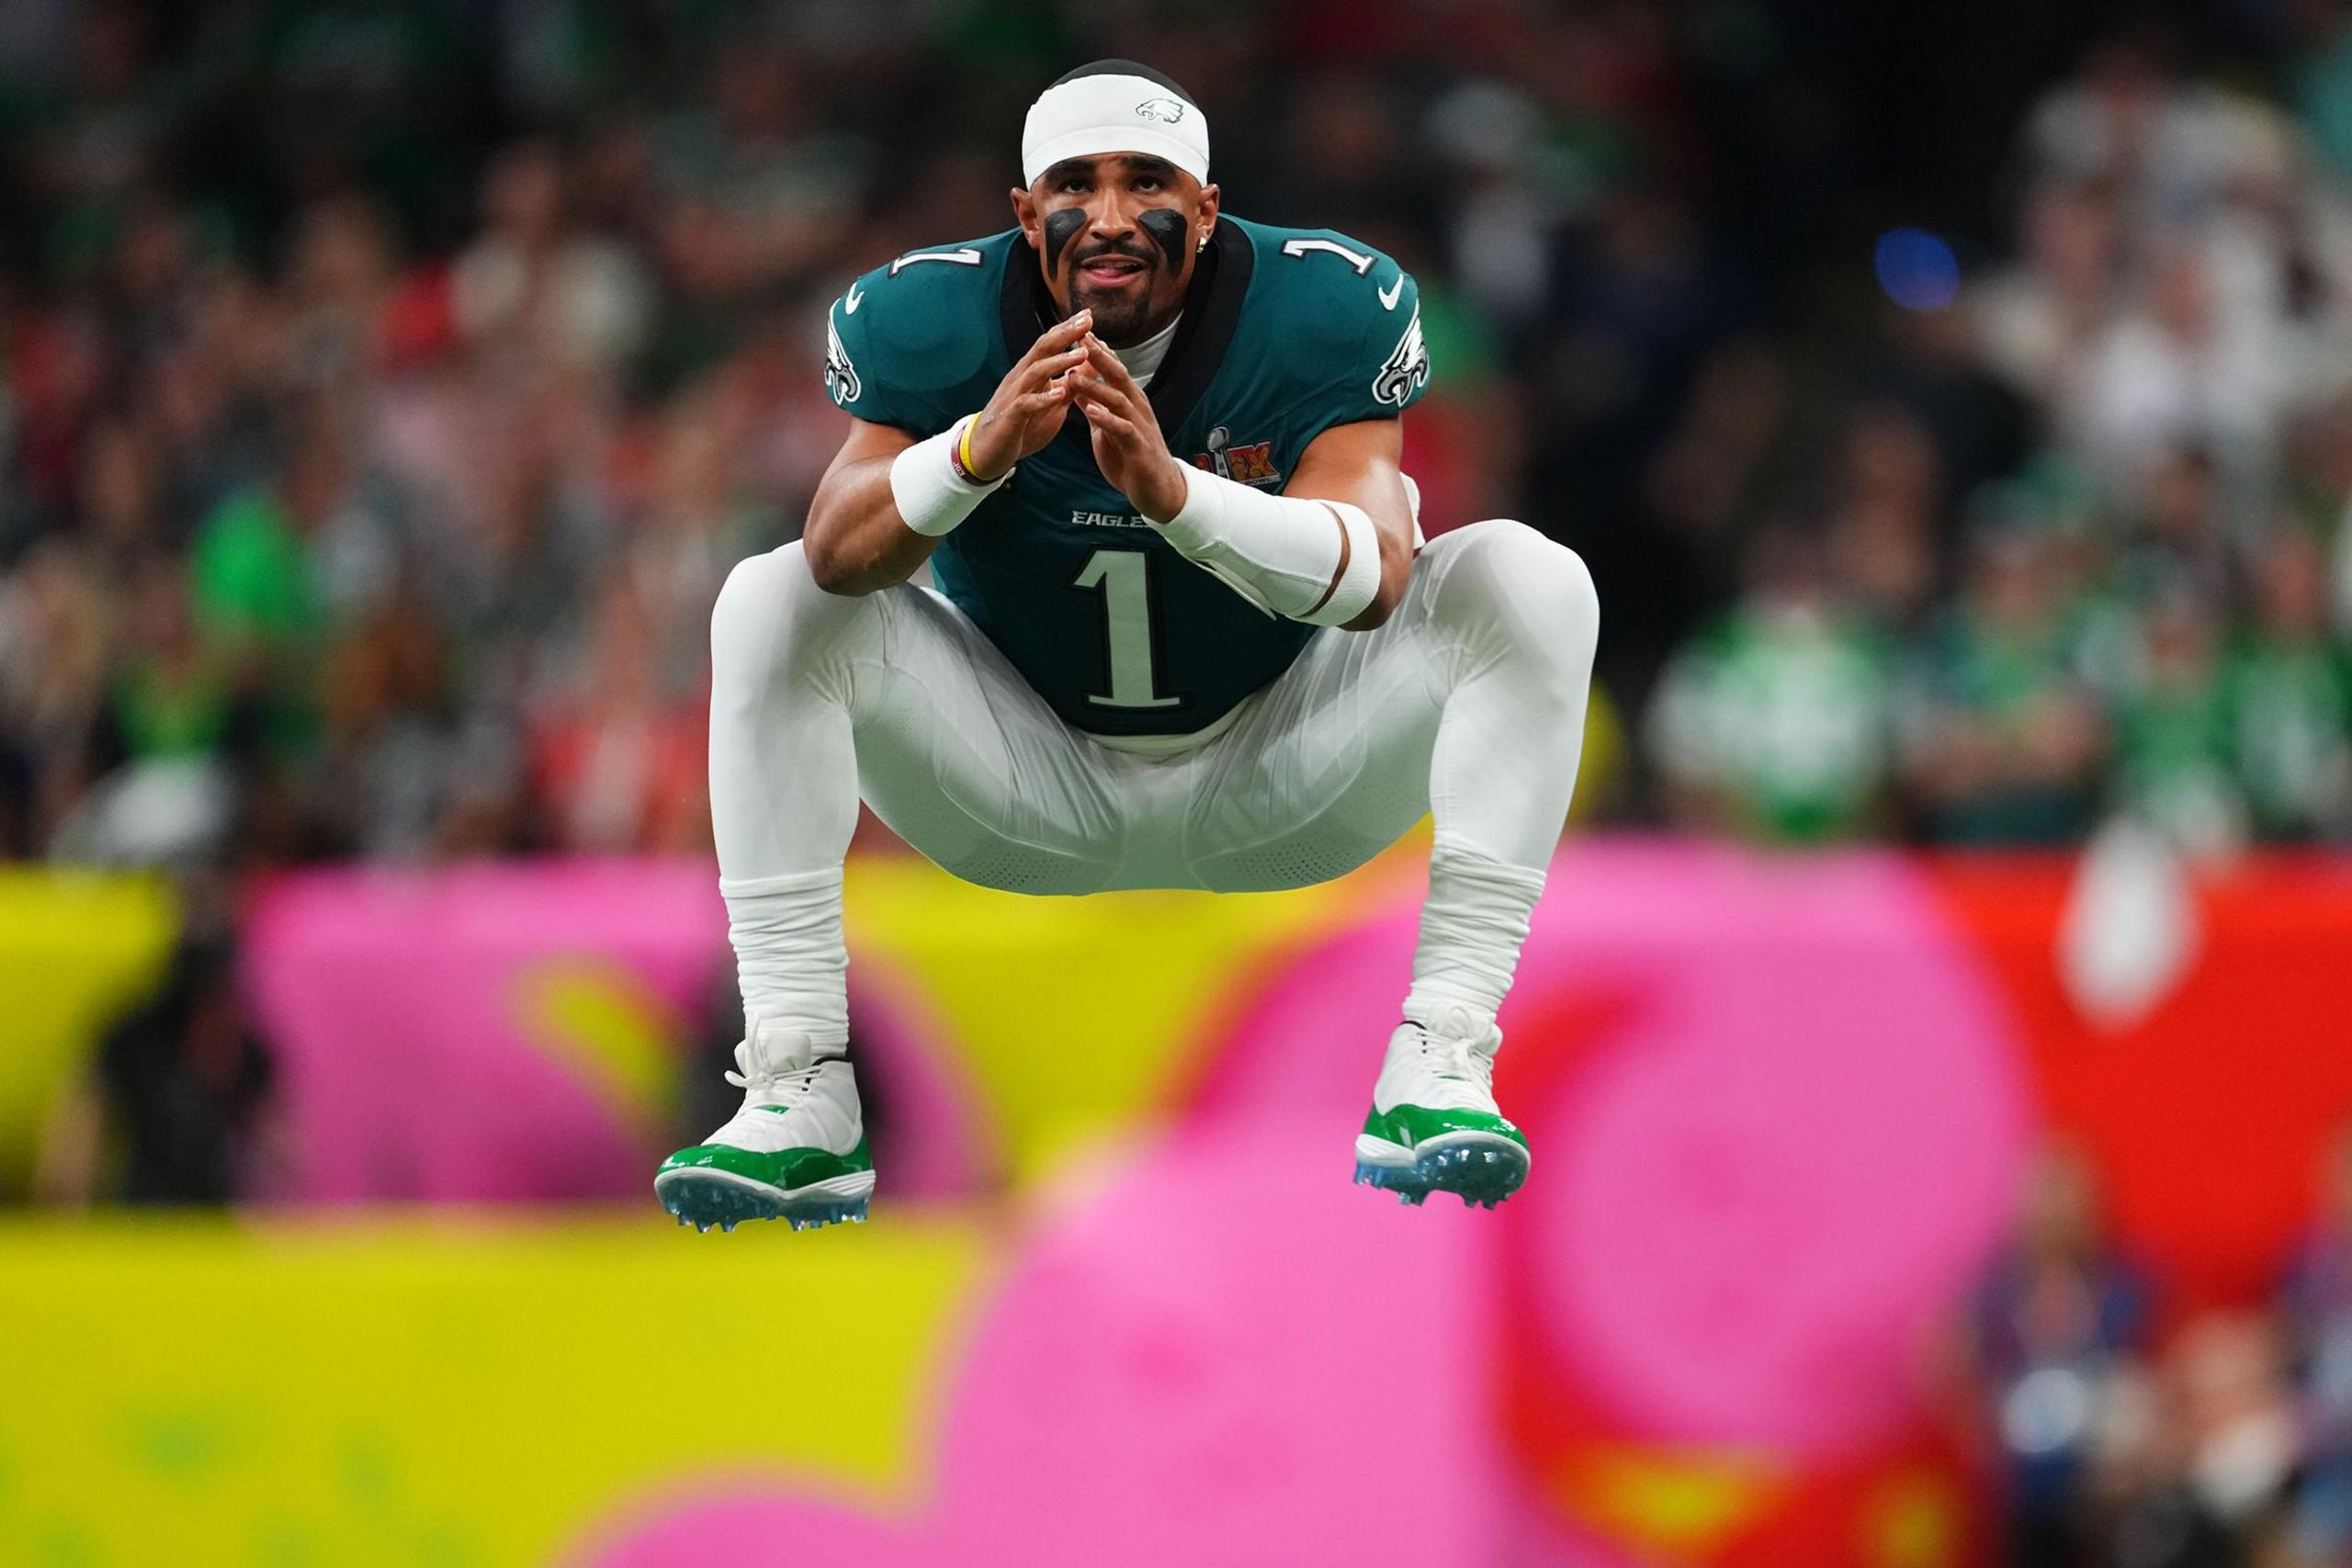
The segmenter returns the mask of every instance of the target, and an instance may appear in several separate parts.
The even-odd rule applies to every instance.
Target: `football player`
[[[850,430],[814,498],[801,540],[737,566],[714,609],[710,790],[720,874],[748,1023],[738,1055],[741,1112],[658,1171],[660,1201],[698,1227],[780,1216],[798,1226],[864,1217],[875,1178],[846,1044],[842,872],[861,796],[904,840],[961,879],[1034,896],[1130,888],[1282,889],[1339,877],[1433,813],[1436,836],[1412,975],[1355,1149],[1358,1179],[1417,1202],[1435,1190],[1493,1205],[1528,1173],[1527,1143],[1492,1098],[1496,1021],[1571,798],[1599,616],[1593,584],[1578,557],[1517,521],[1479,521],[1422,543],[1413,485],[1400,471],[1400,418],[1429,380],[1415,282],[1389,257],[1340,232],[1262,226],[1222,212],[1203,110],[1180,85],[1141,63],[1105,60],[1054,82],[1028,110],[1011,231],[909,252],[857,279],[831,309],[826,383]]]

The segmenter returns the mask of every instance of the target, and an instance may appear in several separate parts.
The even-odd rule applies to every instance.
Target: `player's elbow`
[[[1376,629],[1385,624],[1393,614],[1402,595],[1387,593],[1385,582],[1383,590],[1363,612],[1353,618],[1342,624],[1342,629],[1352,631],[1367,631]]]
[[[813,527],[803,537],[806,558],[811,577],[820,590],[830,594],[854,596],[872,591],[862,580],[864,575],[827,533],[820,533]]]
[[[812,510],[801,541],[812,580],[824,593],[854,598],[874,592],[892,582],[888,565],[868,543],[869,534],[831,510],[820,505]]]
[[[1380,534],[1382,562],[1380,582],[1370,604],[1356,616],[1343,624],[1343,629],[1357,631],[1376,629],[1388,620],[1404,599],[1410,574],[1412,552],[1409,545],[1385,529]]]

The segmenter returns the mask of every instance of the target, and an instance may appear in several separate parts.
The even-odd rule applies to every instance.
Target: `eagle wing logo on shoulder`
[[[1184,118],[1185,107],[1181,102],[1166,97],[1154,97],[1138,104],[1134,111],[1138,118],[1171,124],[1179,122]]]
[[[1401,409],[1429,379],[1430,368],[1417,307],[1404,333],[1371,383],[1371,391],[1375,401]]]
[[[827,316],[827,355],[824,374],[824,381],[828,393],[836,403],[845,408],[858,400],[862,393],[862,382],[829,312]]]

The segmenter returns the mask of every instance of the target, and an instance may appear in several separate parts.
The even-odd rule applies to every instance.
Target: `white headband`
[[[1156,154],[1205,184],[1209,164],[1209,144],[1204,117],[1199,107],[1148,77],[1108,73],[1078,77],[1049,87],[1028,108],[1022,141],[1024,180],[1032,186],[1052,165],[1066,159],[1124,152]]]

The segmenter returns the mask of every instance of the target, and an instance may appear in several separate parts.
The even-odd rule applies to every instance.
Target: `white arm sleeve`
[[[941,433],[904,448],[892,462],[888,479],[894,502],[905,525],[915,533],[935,537],[948,534],[1010,478],[1012,470],[982,485],[964,480],[957,469],[954,454],[970,415]]]
[[[1179,553],[1212,572],[1260,607],[1284,617],[1319,626],[1339,626],[1354,619],[1374,602],[1382,580],[1378,531],[1366,513],[1348,502],[1269,494],[1187,464],[1188,501],[1159,530]]]

